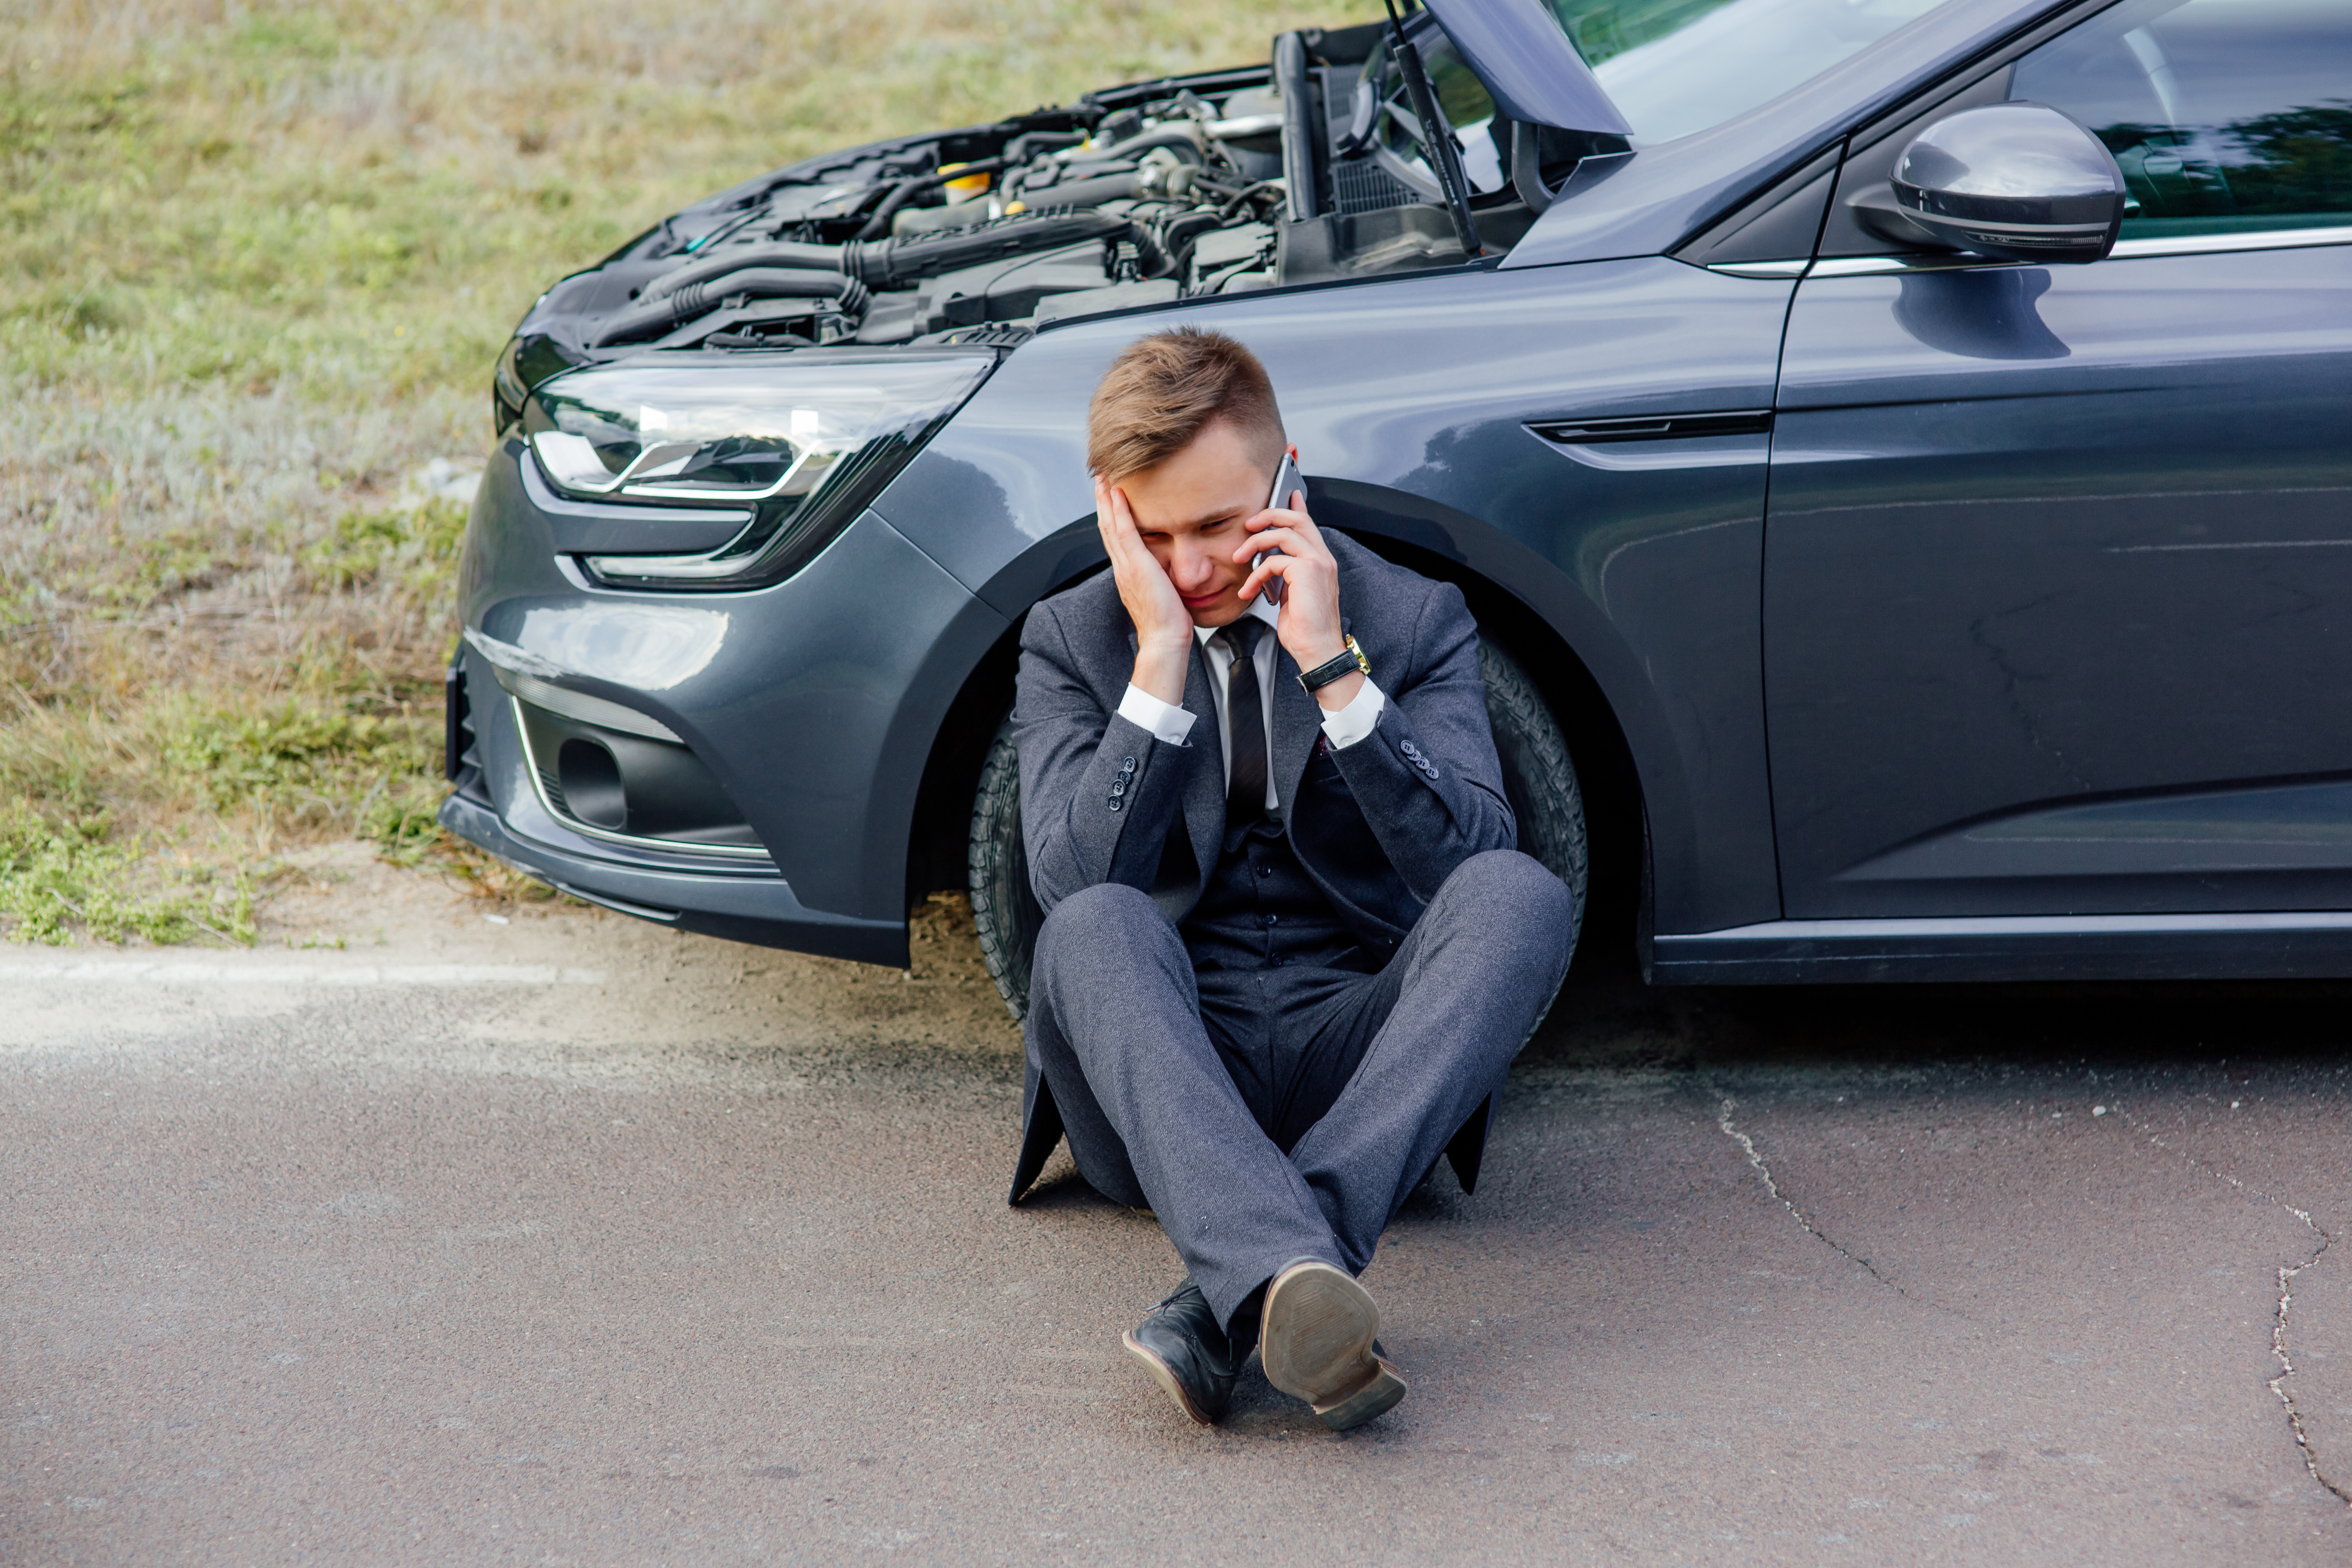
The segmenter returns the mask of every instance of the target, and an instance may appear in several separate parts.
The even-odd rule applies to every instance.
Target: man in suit
[[[1256,357],[1232,337],[1189,326],[1131,343],[1106,374],[1090,406],[1088,454],[1110,570],[1034,606],[1023,631],[1015,715],[1025,848],[1045,920],[1033,959],[1019,1199],[1066,1131],[1079,1173],[1107,1197],[1155,1214],[1190,1274],[1124,1342],[1187,1415],[1214,1422],[1254,1343],[1268,1381],[1342,1430],[1390,1409],[1407,1386],[1377,1343],[1378,1309],[1359,1280],[1387,1223],[1444,1151],[1473,1182],[1496,1090],[1566,970],[1572,915],[1569,890],[1516,844],[1476,661],[1477,631],[1461,594],[1316,529],[1299,490],[1265,504],[1288,449],[1270,382]]]

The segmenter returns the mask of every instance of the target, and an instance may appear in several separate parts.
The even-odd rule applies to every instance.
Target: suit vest
[[[1378,968],[1300,863],[1280,818],[1265,817],[1245,827],[1226,827],[1218,861],[1206,881],[1202,897],[1181,929],[1195,967],[1208,969],[1256,969],[1301,963],[1368,972]]]

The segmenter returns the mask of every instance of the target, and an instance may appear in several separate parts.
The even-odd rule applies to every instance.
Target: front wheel
[[[1517,823],[1518,849],[1545,866],[1567,886],[1572,896],[1569,947],[1572,954],[1585,910],[1589,873],[1587,829],[1580,783],[1563,732],[1530,677],[1515,658],[1489,640],[1481,639],[1479,659],[1486,702],[1507,798]]]
[[[1018,763],[1010,718],[1002,722],[992,742],[976,789],[968,847],[968,880],[975,925],[985,964],[1015,1023],[1025,1020],[1032,952],[1045,917],[1032,889],[1021,822]]]
[[[1517,823],[1517,847],[1560,878],[1572,894],[1571,952],[1585,908],[1590,859],[1580,788],[1564,736],[1532,679],[1510,655],[1482,638],[1478,658],[1507,795]],[[1044,918],[1031,888],[1021,826],[1017,758],[1009,719],[992,741],[975,795],[968,853],[969,881],[974,921],[986,965],[1013,1018],[1025,1018],[1032,951]]]

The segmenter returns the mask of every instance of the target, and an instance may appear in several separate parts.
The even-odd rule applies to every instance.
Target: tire
[[[1563,734],[1530,678],[1508,654],[1482,639],[1479,662],[1507,797],[1518,826],[1517,847],[1560,878],[1572,893],[1571,952],[1584,913],[1589,866],[1586,827],[1579,782]],[[1017,760],[1010,719],[1001,725],[989,751],[975,795],[968,853],[969,885],[975,925],[987,968],[1015,1022],[1025,1019],[1032,951],[1044,917],[1031,889],[1021,826]]]
[[[1559,878],[1572,894],[1568,948],[1572,960],[1586,907],[1589,875],[1589,847],[1580,787],[1564,736],[1536,686],[1517,661],[1493,643],[1482,638],[1479,653],[1481,673],[1506,791],[1517,827],[1517,847]],[[1528,1040],[1542,1026],[1557,996],[1555,992],[1529,1026]]]
[[[972,912],[985,964],[1015,1023],[1025,1020],[1032,952],[1045,917],[1032,889],[1021,825],[1018,765],[1010,718],[1000,724],[988,752],[975,794],[968,849],[968,878]]]
[[[1580,783],[1562,731],[1532,679],[1510,655],[1484,638],[1479,648],[1480,669],[1507,795],[1517,825],[1517,848],[1547,868],[1567,886],[1572,897],[1569,950],[1573,952],[1585,911],[1589,873],[1587,829]]]

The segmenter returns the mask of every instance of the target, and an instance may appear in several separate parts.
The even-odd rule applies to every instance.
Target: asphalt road
[[[1039,1199],[1008,1209],[1018,1047],[950,919],[930,922],[911,980],[556,913],[488,925],[462,905],[341,952],[0,957],[0,1560],[11,1563],[520,1563],[1244,1562],[2343,1563],[2352,1553],[2352,1280],[2345,988],[1675,994],[1586,973],[1517,1069],[1475,1197],[1442,1170],[1410,1204],[1367,1276],[1412,1392],[1397,1412],[1350,1436],[1329,1435],[1252,1373],[1221,1428],[1192,1427],[1119,1355],[1117,1338],[1180,1273],[1155,1225],[1093,1196],[1059,1160]]]

